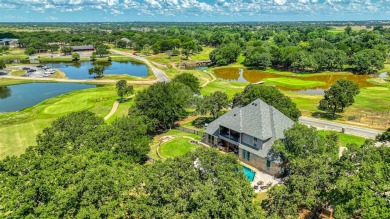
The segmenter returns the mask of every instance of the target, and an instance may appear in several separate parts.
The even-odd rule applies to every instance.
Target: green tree
[[[205,114],[210,113],[215,120],[218,116],[218,113],[223,109],[228,107],[229,103],[229,100],[227,94],[220,91],[217,91],[213,93],[205,96],[198,101],[197,100],[196,107],[196,112],[202,115],[207,115]]]
[[[7,68],[6,67],[5,61],[1,59],[0,60],[0,70]]]
[[[245,60],[243,64],[246,66],[249,66],[262,69],[266,69],[267,67],[271,65],[272,56],[269,52],[265,51],[261,48],[257,48],[247,53],[246,56]]]
[[[93,67],[88,70],[88,71],[90,75],[95,74],[97,75],[94,77],[100,78],[104,76],[104,73],[105,67],[100,65],[97,65]]]
[[[350,64],[354,66],[355,70],[360,73],[373,73],[377,70],[382,69],[384,66],[384,61],[386,60],[386,56],[381,52],[375,49],[366,49],[361,51],[360,51],[352,55],[350,62]]]
[[[198,94],[200,93],[200,88],[201,90],[199,79],[192,74],[190,73],[181,73],[183,74],[176,75],[172,80],[172,82],[178,82],[183,84],[187,86],[191,89],[193,93]]]
[[[105,55],[109,54],[109,53],[106,46],[104,45],[99,45],[96,49],[96,54],[100,56],[101,57],[103,57]]]
[[[76,62],[80,60],[80,54],[76,52],[72,54],[72,61],[75,61]]]
[[[209,56],[211,61],[215,64],[218,65],[227,65],[232,63],[235,62],[240,54],[240,48],[238,45],[234,44],[229,44],[222,46],[212,51]]]
[[[31,47],[27,47],[24,52],[26,55],[32,55],[37,53],[37,50],[35,48]]]
[[[127,85],[127,81],[125,80],[121,80],[116,83],[117,93],[119,97],[123,100],[123,98],[124,96],[129,94],[133,94],[134,90],[133,86],[131,85]]]
[[[181,83],[173,82],[166,83],[164,82],[160,82],[154,84],[146,89],[137,94],[135,101],[134,107],[130,109],[130,113],[140,114],[145,116],[153,120],[156,124],[156,130],[165,130],[173,127],[176,121],[177,121],[185,115],[185,107],[189,106],[192,95],[192,92],[189,87]]]
[[[257,85],[248,85],[242,92],[235,95],[233,99],[233,107],[238,106],[244,106],[259,98],[266,103],[274,107],[287,116],[296,122],[301,115],[301,113],[295,103],[287,96],[280,92],[277,88],[269,86]]]
[[[345,107],[351,106],[354,102],[354,97],[360,92],[359,89],[358,85],[352,81],[344,79],[339,79],[341,80],[336,81],[329,89],[325,91],[324,99],[321,99],[319,108],[329,111],[333,112],[332,113],[333,118],[335,118],[337,109],[338,110],[342,112],[343,112]]]
[[[62,53],[64,53],[64,55],[68,55],[72,53],[73,51],[74,50],[70,47],[62,47],[61,50]]]
[[[390,142],[390,129],[389,127],[386,131],[381,134],[380,133],[377,137],[376,135],[376,140],[379,142],[384,142],[382,143]]]
[[[96,54],[93,53],[90,57],[90,61],[94,62],[95,60],[96,62]]]

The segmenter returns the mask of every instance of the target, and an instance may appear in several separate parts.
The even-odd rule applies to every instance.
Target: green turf
[[[89,110],[95,113],[99,116],[104,117],[110,110],[114,101],[117,99],[116,90],[114,86],[105,86],[101,87],[83,90],[75,91],[48,99],[32,107],[27,108],[19,112],[4,113],[0,114],[0,141],[0,160],[9,155],[18,155],[24,152],[27,147],[35,144],[35,138],[36,134],[41,132],[43,128],[48,127],[53,120],[70,112],[81,110]]]
[[[317,81],[302,80],[297,78],[293,78],[282,77],[278,78],[268,78],[264,80],[267,84],[279,85],[280,86],[291,88],[298,88],[303,89],[315,87],[325,85],[325,82]]]
[[[189,56],[189,59],[192,60],[207,60],[211,59],[209,57],[210,52],[214,50],[214,48],[212,47],[203,47],[203,51],[202,51],[199,53],[194,54]]]
[[[235,93],[241,92],[248,84],[244,83],[236,82],[229,82],[220,80],[216,80],[208,84],[207,86],[202,89],[201,94],[204,95],[208,95],[216,91],[221,91],[227,93],[227,94],[231,99],[233,97]]]
[[[174,139],[164,143],[160,146],[159,152],[162,157],[165,158],[172,158],[176,157],[181,156],[196,148],[196,145],[189,143],[189,138],[182,137],[178,137]]]
[[[337,133],[337,134],[339,138],[339,146],[345,147],[348,144],[353,144],[362,145],[365,141],[367,139],[360,137],[343,133]],[[320,130],[317,131],[320,135],[324,136],[331,133],[331,131]]]

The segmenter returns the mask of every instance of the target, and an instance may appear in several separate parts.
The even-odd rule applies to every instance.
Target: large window
[[[250,159],[250,152],[246,151],[247,150],[242,150],[242,157],[247,160],[249,161]]]

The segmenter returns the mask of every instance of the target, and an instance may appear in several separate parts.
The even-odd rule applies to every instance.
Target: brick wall
[[[242,154],[242,150],[240,147],[239,152],[239,160],[262,171],[272,175],[277,175],[280,171],[280,166],[273,162],[271,162],[271,164],[270,168],[267,168],[267,159],[265,158],[263,158],[251,153],[249,161],[248,160],[243,158]]]

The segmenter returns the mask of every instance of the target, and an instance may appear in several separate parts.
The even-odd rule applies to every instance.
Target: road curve
[[[147,65],[149,66],[159,82],[169,82],[170,80],[165,74],[163,71],[153,65],[146,59],[142,57],[134,55],[124,52],[119,51],[114,49],[110,49],[110,50],[112,53],[121,55],[133,58],[143,62]]]
[[[357,126],[348,125],[334,122],[327,121],[313,118],[305,117],[300,117],[299,119],[299,123],[315,127],[319,129],[329,130],[336,131],[342,131],[342,128],[344,128],[346,134],[349,134],[366,138],[374,139],[378,134],[382,133],[383,132],[373,129],[365,128]]]

